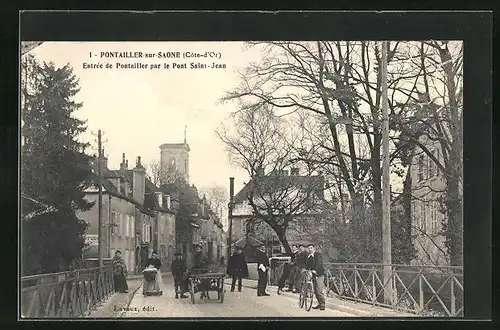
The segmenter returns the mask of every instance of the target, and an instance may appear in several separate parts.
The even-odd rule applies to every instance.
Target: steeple
[[[187,125],[185,125],[184,136],[184,142],[186,145],[187,141]]]

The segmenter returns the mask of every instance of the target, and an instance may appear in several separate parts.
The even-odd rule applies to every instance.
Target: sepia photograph
[[[464,317],[463,134],[463,85],[464,43],[460,40],[428,40],[190,41],[21,41],[20,50],[20,319],[43,319],[226,318],[383,318]]]

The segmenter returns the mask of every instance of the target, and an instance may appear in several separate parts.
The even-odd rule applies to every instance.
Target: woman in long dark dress
[[[112,260],[113,273],[114,277],[114,288],[115,292],[119,292],[124,293],[128,292],[128,287],[126,279],[127,273],[127,268],[119,250],[117,250]]]

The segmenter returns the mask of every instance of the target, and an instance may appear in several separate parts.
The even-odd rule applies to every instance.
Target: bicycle
[[[313,274],[311,270],[308,270],[304,272],[303,277],[303,281],[299,294],[299,304],[300,308],[304,308],[305,306],[306,311],[310,311],[312,307],[314,297],[313,294],[314,289],[313,288]]]

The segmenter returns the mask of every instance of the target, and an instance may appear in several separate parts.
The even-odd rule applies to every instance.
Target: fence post
[[[357,274],[357,267],[358,266],[354,265],[354,279],[355,293],[354,298],[357,298],[358,296],[358,291]]]
[[[424,298],[423,287],[422,274],[422,270],[421,268],[417,276],[419,276],[419,314],[422,314],[424,305]]]
[[[397,282],[396,276],[397,272],[395,271],[394,266],[391,266],[391,280],[393,288],[393,300],[391,305],[394,307],[396,307],[398,301]]]
[[[375,274],[375,267],[376,266],[372,265],[372,303],[374,306],[376,299],[377,296],[376,293]]]
[[[455,277],[453,273],[452,273],[449,278],[451,283],[450,283],[451,309],[451,316],[456,316],[456,306],[455,302],[454,283],[454,279]]]

